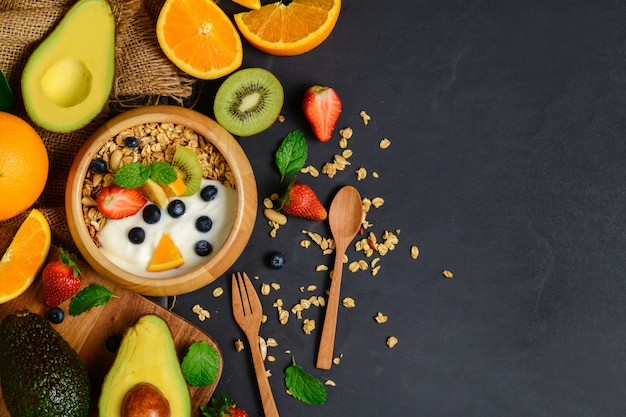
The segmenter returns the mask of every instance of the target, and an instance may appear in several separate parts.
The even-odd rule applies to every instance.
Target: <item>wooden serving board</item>
[[[215,382],[210,386],[200,388],[190,387],[190,392],[192,403],[192,416],[200,416],[199,407],[206,404],[215,390],[223,369],[223,358],[221,350],[213,338],[202,330],[156,303],[142,296],[119,287],[111,281],[99,275],[85,263],[80,262],[83,279],[81,289],[92,283],[100,284],[113,291],[118,298],[114,298],[105,306],[96,307],[76,317],[68,315],[69,300],[60,305],[66,313],[64,322],[53,326],[78,353],[88,369],[92,386],[92,401],[89,417],[98,416],[97,404],[103,380],[115,358],[115,353],[110,352],[104,344],[110,335],[121,335],[142,316],[148,314],[158,315],[168,323],[175,341],[180,361],[191,343],[195,341],[205,341],[214,347],[220,356],[220,369]],[[47,311],[41,300],[41,279],[37,278],[25,293],[13,300],[0,305],[0,322],[7,316],[17,311],[26,309],[46,317]],[[0,392],[0,417],[10,417],[3,400]],[[49,260],[58,258],[59,249],[53,246],[48,256]]]

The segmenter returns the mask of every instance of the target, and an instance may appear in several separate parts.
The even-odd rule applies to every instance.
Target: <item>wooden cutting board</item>
[[[60,305],[66,313],[65,320],[60,324],[53,326],[79,354],[88,369],[92,385],[92,403],[89,416],[94,417],[98,415],[97,404],[103,380],[116,356],[106,348],[105,342],[110,335],[121,335],[142,316],[148,314],[156,314],[167,322],[174,338],[180,360],[185,353],[190,344],[195,341],[205,341],[214,347],[220,356],[220,369],[215,382],[210,386],[200,388],[190,387],[190,393],[192,401],[192,416],[200,416],[199,406],[207,404],[215,389],[223,369],[223,357],[220,348],[212,337],[186,320],[144,297],[119,287],[109,280],[100,276],[85,263],[80,263],[84,283],[81,288],[93,283],[102,285],[113,291],[118,298],[114,298],[105,306],[96,307],[76,317],[67,315],[69,300]],[[25,293],[13,300],[0,305],[0,322],[8,315],[23,309],[46,316],[47,310],[41,300],[41,280],[39,277]],[[0,417],[10,417],[3,400],[0,392]],[[48,259],[58,259],[59,249],[53,246],[50,251]]]

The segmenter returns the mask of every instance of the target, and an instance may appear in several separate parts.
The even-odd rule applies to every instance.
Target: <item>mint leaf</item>
[[[290,391],[293,397],[308,404],[315,405],[320,405],[325,403],[327,395],[326,390],[323,383],[305,371],[295,363],[295,360],[292,356],[292,363],[285,371],[285,381],[287,389]]]
[[[204,341],[199,341],[191,344],[186,355],[183,359],[181,366],[184,377],[189,385],[198,387],[203,386],[207,386],[213,383],[217,377],[220,364],[220,358],[218,353],[213,346]]]
[[[276,164],[281,175],[280,181],[282,182],[286,176],[295,174],[302,169],[307,158],[308,146],[302,131],[298,130],[294,130],[286,135],[276,153]]]
[[[132,162],[120,168],[116,173],[114,179],[114,183],[119,186],[127,189],[140,187],[150,176],[150,168],[139,162]]]
[[[174,182],[177,178],[177,174],[176,170],[173,166],[166,162],[156,161],[151,164],[150,169],[150,177],[156,182],[160,184],[170,184]]]
[[[69,314],[72,316],[76,316],[81,314],[93,307],[106,305],[111,298],[118,298],[110,290],[103,286],[96,284],[91,284],[76,294],[70,302],[69,309]]]

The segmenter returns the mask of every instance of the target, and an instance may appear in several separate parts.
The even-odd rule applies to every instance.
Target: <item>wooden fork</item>
[[[263,314],[261,303],[253,285],[244,271],[243,275],[239,272],[232,275],[232,300],[233,314],[235,319],[247,338],[251,353],[253,364],[264,412],[265,417],[279,417],[278,412],[266,372],[259,344],[259,332]]]

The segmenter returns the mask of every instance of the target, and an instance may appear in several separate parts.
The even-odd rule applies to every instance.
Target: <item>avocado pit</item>
[[[43,95],[60,107],[66,108],[74,106],[84,101],[91,91],[92,74],[83,61],[70,57],[66,57],[58,60],[45,71],[41,79],[41,88]]]
[[[135,384],[127,393],[123,400],[121,410],[121,417],[171,417],[171,412],[169,403],[161,391],[155,386],[146,382]]]

